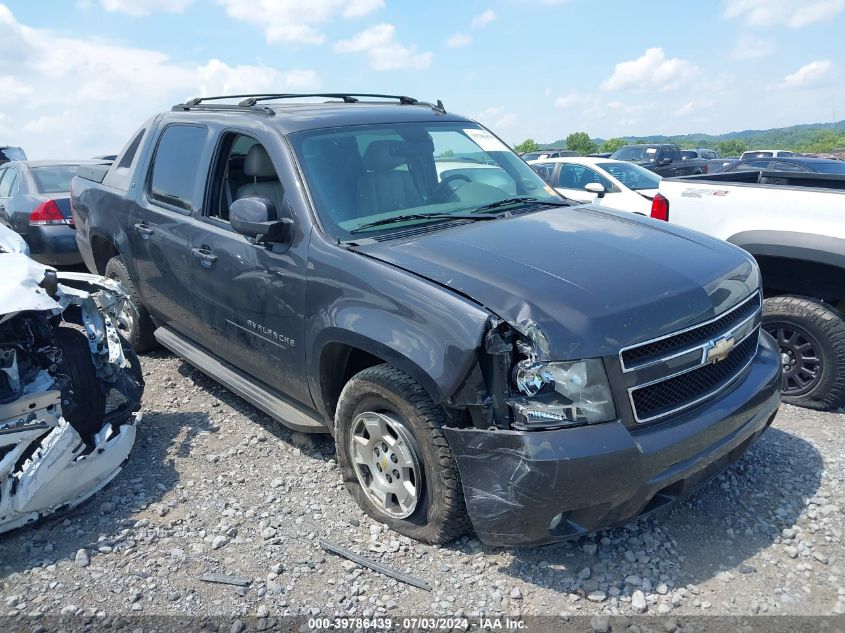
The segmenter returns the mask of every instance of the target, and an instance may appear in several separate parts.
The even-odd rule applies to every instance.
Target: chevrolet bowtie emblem
[[[726,359],[735,346],[734,338],[729,336],[711,341],[706,349],[706,356],[705,361],[708,363],[715,362],[719,362]]]

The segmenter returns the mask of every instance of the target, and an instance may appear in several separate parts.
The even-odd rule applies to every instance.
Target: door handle
[[[142,222],[134,224],[134,228],[137,233],[144,239],[148,239],[154,233],[154,229],[151,225]]]
[[[207,247],[191,248],[192,256],[199,261],[200,265],[206,268],[211,268],[217,260],[217,256],[212,253]]]

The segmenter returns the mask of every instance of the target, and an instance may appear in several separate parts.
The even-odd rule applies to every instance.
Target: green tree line
[[[563,139],[550,143],[539,143],[533,139],[528,139],[514,148],[519,152],[539,150],[552,147],[572,149],[582,154],[600,152],[612,152],[627,144],[636,143],[675,143],[684,148],[709,148],[719,150],[723,156],[739,155],[744,151],[756,149],[782,149],[808,153],[825,153],[837,149],[845,148],[845,121],[831,124],[800,125],[766,130],[737,132],[721,135],[694,134],[673,136],[618,137],[609,139],[591,138],[587,132],[576,132]]]

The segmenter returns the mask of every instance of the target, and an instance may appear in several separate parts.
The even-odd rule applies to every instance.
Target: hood
[[[424,235],[409,241],[387,241],[358,247],[365,254],[407,270],[467,296],[523,331],[537,326],[549,342],[549,357],[558,360],[615,355],[621,347],[667,334],[716,316],[753,292],[759,284],[758,270],[746,253],[724,242],[636,215],[586,205],[538,212],[498,220],[473,223]]]
[[[37,311],[50,310],[56,313],[62,310],[61,305],[47,294],[39,285],[44,278],[45,272],[54,269],[38,263],[21,253],[1,253],[0,258],[0,269],[3,273],[0,283],[0,324],[20,312],[32,310]]]
[[[25,240],[18,234],[7,227],[0,225],[0,254],[7,253],[21,253],[27,255],[29,254],[29,247]]]

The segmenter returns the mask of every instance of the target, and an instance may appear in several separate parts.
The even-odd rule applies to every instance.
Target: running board
[[[249,377],[227,363],[217,359],[171,330],[160,326],[154,333],[156,340],[163,346],[240,397],[292,430],[307,433],[328,433],[329,430],[316,413],[310,413],[270,392],[257,384],[255,380]]]

